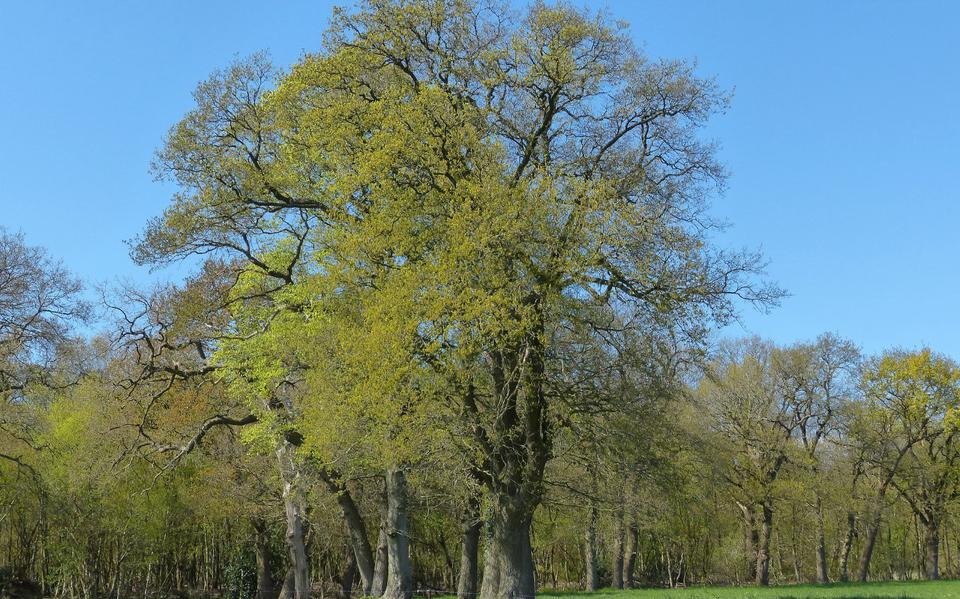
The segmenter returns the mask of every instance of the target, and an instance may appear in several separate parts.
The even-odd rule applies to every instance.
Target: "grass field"
[[[542,593],[539,597],[577,597],[588,599],[960,599],[960,581],[938,581],[934,582],[901,582],[859,583],[820,585],[802,585],[765,588],[709,587],[678,589],[651,589],[624,591],[605,590],[594,593]]]

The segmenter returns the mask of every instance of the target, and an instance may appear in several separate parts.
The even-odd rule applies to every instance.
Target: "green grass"
[[[579,597],[583,599],[960,599],[960,581],[938,581],[934,582],[891,582],[818,585],[802,585],[762,588],[742,587],[699,587],[680,589],[649,589],[624,591],[604,590],[594,593],[541,593],[539,597]]]

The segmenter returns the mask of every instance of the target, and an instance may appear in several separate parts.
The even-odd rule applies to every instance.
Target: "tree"
[[[42,449],[44,414],[51,390],[75,384],[80,377],[84,366],[83,354],[77,352],[78,341],[72,337],[75,328],[89,316],[89,306],[81,298],[81,283],[41,248],[27,245],[22,235],[8,233],[0,227],[0,460],[15,468],[18,481],[24,473],[30,482],[28,492],[36,498],[39,513],[38,528],[45,528],[46,488],[36,464],[36,453]],[[25,575],[35,564],[32,558],[20,564],[18,574]]]
[[[81,299],[81,284],[58,262],[54,260],[41,248],[28,246],[21,235],[11,234],[0,228],[0,394],[6,400],[22,396],[29,385],[36,383],[42,384],[50,380],[49,368],[71,339],[72,329],[89,315],[89,305]]]
[[[947,505],[960,496],[960,446],[957,442],[957,410],[960,405],[960,368],[951,360],[925,349],[915,352],[889,352],[871,364],[864,374],[864,390],[871,407],[891,413],[896,422],[897,440],[892,441],[899,449],[887,452],[886,459],[877,464],[885,471],[885,476],[907,502],[925,530],[925,572],[928,579],[939,579],[940,526],[946,515]]]
[[[603,15],[537,4],[516,20],[503,7],[466,1],[430,3],[374,1],[335,14],[322,52],[306,57],[273,86],[271,67],[259,56],[217,74],[197,89],[197,106],[172,131],[156,163],[182,190],[134,247],[134,258],[154,265],[191,255],[216,253],[226,258],[237,280],[257,283],[229,300],[234,317],[249,308],[297,318],[320,317],[344,297],[357,301],[355,320],[369,350],[352,355],[340,347],[319,360],[372,365],[365,381],[381,376],[376,393],[365,383],[348,392],[396,408],[383,447],[396,446],[395,431],[441,403],[445,429],[468,433],[464,450],[487,492],[490,532],[485,595],[532,594],[535,589],[529,533],[534,511],[543,498],[543,475],[557,421],[567,409],[550,390],[563,365],[553,351],[564,328],[602,326],[614,319],[700,338],[710,322],[730,319],[736,297],[764,305],[777,299],[778,289],[751,283],[762,264],[755,254],[714,251],[707,241],[717,224],[706,216],[707,199],[722,186],[723,172],[698,130],[728,100],[712,81],[698,77],[687,63],[647,60],[631,44],[623,29]],[[281,429],[290,430],[314,396],[301,386],[306,372],[331,366],[295,359],[284,377],[284,397],[260,397],[265,406],[287,406]],[[405,462],[388,466],[391,488],[402,492]],[[252,320],[266,324],[234,336],[250,341],[275,324],[272,316]],[[408,365],[390,373],[381,364]],[[311,431],[296,430],[298,440],[311,437]],[[254,370],[244,366],[238,382]]]
[[[824,446],[837,440],[839,418],[848,403],[854,400],[860,359],[858,349],[851,343],[828,334],[819,337],[814,343],[797,345],[777,352],[774,365],[791,422],[790,426],[801,445],[802,457],[799,463],[810,472],[813,481],[814,511],[816,530],[816,551],[817,581],[823,583],[829,582],[824,517],[824,504],[822,475]]]
[[[712,418],[712,426],[718,437],[719,447],[726,459],[720,467],[744,519],[755,582],[760,585],[769,585],[770,546],[773,525],[776,484],[793,451],[791,439],[797,424],[789,411],[789,401],[782,395],[774,365],[776,351],[774,347],[757,339],[751,339],[727,346],[719,359],[709,367],[697,390],[697,395]]]
[[[554,425],[564,407],[551,395],[552,349],[561,328],[623,312],[627,320],[671,322],[678,330],[696,331],[712,318],[724,322],[732,313],[731,297],[764,303],[776,299],[778,290],[749,284],[761,263],[753,254],[727,254],[709,249],[705,239],[714,224],[704,216],[705,200],[724,178],[710,145],[697,138],[699,126],[726,103],[726,96],[682,62],[650,62],[635,50],[623,31],[602,16],[536,3],[522,19],[508,19],[504,10],[471,2],[412,3],[370,2],[335,17],[324,52],[304,59],[277,88],[278,124],[294,138],[284,159],[319,189],[342,221],[322,237],[322,269],[350,285],[370,285],[362,309],[388,317],[361,329],[389,352],[406,351],[413,362],[433,365],[458,391],[441,395],[449,426],[468,433],[470,455],[488,493],[489,545],[482,589],[485,596],[532,595],[535,589],[529,532],[533,514],[543,497],[543,471],[550,458]],[[384,361],[383,353],[365,357],[372,365]]]

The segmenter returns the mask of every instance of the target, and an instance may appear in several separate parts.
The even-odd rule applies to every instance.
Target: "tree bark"
[[[530,537],[530,530],[532,519],[528,506],[518,498],[495,497],[491,525],[491,536],[486,557],[484,578],[481,594],[481,599],[529,599],[535,596],[536,588]]]
[[[614,553],[612,579],[612,586],[617,589],[624,589],[624,517],[623,510],[621,507],[616,514],[614,545],[613,549]]]
[[[350,544],[355,556],[357,569],[361,579],[362,590],[365,595],[372,594],[374,579],[374,559],[363,518],[349,490],[336,472],[321,471],[320,476],[330,490],[335,496],[348,531]]]
[[[746,528],[745,541],[746,547],[749,558],[748,578],[752,577],[756,579],[757,568],[759,557],[760,538],[755,511],[755,507],[738,501],[737,504],[741,510],[744,520],[745,530]]]
[[[377,597],[382,596],[386,587],[388,564],[389,557],[388,552],[387,517],[386,510],[386,498],[384,497],[383,504],[384,504],[380,520],[373,579],[370,591],[371,596]]]
[[[350,599],[352,595],[354,583],[358,571],[356,558],[352,547],[350,547],[346,553],[347,566],[340,578],[340,595],[342,599]]]
[[[500,559],[494,552],[492,538],[492,534],[488,536],[484,552],[484,560],[483,575],[480,592],[481,599],[496,599],[499,588]]]
[[[597,534],[598,509],[592,501],[589,512],[588,524],[585,533],[584,557],[585,561],[585,575],[584,586],[587,591],[595,591],[599,588],[598,565]]]
[[[309,560],[306,548],[306,537],[307,525],[305,501],[302,493],[299,468],[292,456],[293,448],[288,441],[284,441],[276,451],[280,467],[282,482],[282,491],[286,520],[286,540],[293,578],[292,599],[310,599],[310,583]]]
[[[267,526],[262,518],[256,518],[253,522],[255,539],[254,540],[256,565],[257,583],[257,599],[273,599],[274,595],[274,586],[270,564],[270,555],[267,531]]]
[[[816,499],[816,515],[817,537],[817,554],[816,559],[817,579],[819,583],[824,584],[829,583],[829,572],[827,560],[827,552],[825,534],[825,529],[822,499],[818,491]]]
[[[409,552],[409,523],[407,485],[404,471],[400,466],[394,466],[387,470],[386,477],[388,527],[388,574],[385,590],[383,595],[384,599],[411,599],[413,590],[412,569]]]
[[[461,534],[462,538],[460,568],[458,576],[457,595],[458,599],[473,599],[477,596],[478,570],[478,554],[481,529],[482,524],[479,511],[479,502],[477,498],[471,498],[468,502],[464,512],[461,524]]]
[[[633,520],[628,529],[628,546],[624,570],[625,584],[627,588],[636,588],[636,583],[635,573],[636,567],[636,562],[639,549],[639,528],[637,523]]]
[[[764,502],[761,508],[762,514],[762,518],[759,524],[755,579],[756,584],[763,586],[769,586],[769,573],[770,555],[769,550],[772,532],[773,512],[772,508],[768,502]]]
[[[527,301],[533,315],[532,331],[519,346],[512,343],[489,352],[491,377],[494,385],[496,409],[491,422],[481,413],[471,385],[464,395],[464,414],[473,421],[472,428],[478,442],[484,449],[482,464],[476,464],[491,497],[490,536],[481,597],[485,599],[502,598],[532,598],[537,591],[530,537],[530,529],[534,511],[542,500],[544,471],[552,449],[551,425],[545,388],[545,363],[543,305],[535,292]]]
[[[881,519],[881,512],[878,505],[871,517],[867,531],[860,563],[858,579],[861,582],[866,582],[869,575],[869,568],[872,555],[876,542],[880,527]]]
[[[840,572],[840,580],[843,582],[849,582],[849,559],[856,533],[856,513],[850,510],[847,514],[847,530],[842,547],[841,551],[839,568]]]
[[[289,567],[285,576],[283,584],[279,593],[278,599],[296,599],[295,579],[296,577],[295,568]]]
[[[927,580],[939,580],[939,552],[940,538],[939,523],[933,519],[928,519],[925,523],[925,572]]]

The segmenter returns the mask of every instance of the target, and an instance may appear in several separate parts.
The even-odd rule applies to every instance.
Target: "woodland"
[[[917,580],[960,576],[960,364],[931,348],[897,349],[864,356],[856,342],[822,330],[793,345],[717,334],[746,310],[774,310],[785,292],[765,275],[762,254],[724,248],[723,194],[727,173],[704,127],[729,104],[730,94],[686,61],[648,57],[633,43],[628,26],[605,13],[539,1],[519,8],[481,0],[368,0],[333,13],[318,50],[281,69],[262,54],[236,60],[197,86],[192,107],[161,141],[152,171],[178,189],[161,215],[145,213],[143,231],[129,242],[131,260],[145,268],[188,267],[189,277],[151,287],[83,282],[9,223],[0,233],[0,579],[4,592],[81,599],[149,597],[300,599],[329,596],[530,598],[545,590]]]

